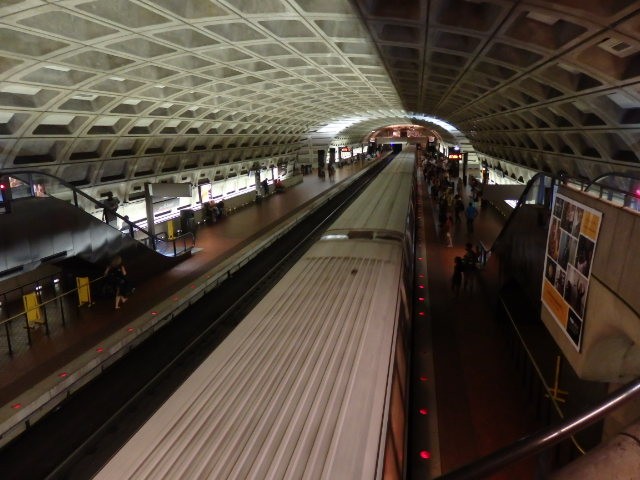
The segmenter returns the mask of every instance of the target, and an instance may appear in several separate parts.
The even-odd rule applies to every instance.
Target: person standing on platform
[[[451,216],[452,215],[448,215],[442,227],[442,231],[443,241],[448,248],[453,247],[451,231],[453,227],[453,220]]]
[[[462,270],[464,273],[464,289],[472,292],[474,284],[476,280],[478,256],[478,252],[474,249],[472,244],[468,242],[465,246],[465,254],[461,262],[462,266]]]
[[[472,234],[474,230],[474,221],[478,213],[477,209],[474,206],[470,201],[465,211],[467,222],[467,233]]]
[[[125,221],[123,227],[123,229],[132,239],[136,238],[134,236],[134,228],[133,224],[130,220],[128,215],[126,215],[123,217]]]
[[[447,219],[448,215],[448,204],[446,198],[444,194],[440,197],[438,205],[439,221],[439,225],[442,227],[445,223]]]
[[[461,216],[464,212],[465,208],[463,201],[460,195],[456,195],[454,198],[454,202],[455,222],[456,224],[461,223]]]
[[[126,270],[122,262],[122,258],[119,256],[114,257],[106,269],[104,273],[106,284],[115,295],[115,310],[120,309],[120,304],[127,302],[127,297],[132,291],[127,276]]]
[[[117,218],[116,211],[120,203],[119,199],[113,196],[113,192],[108,192],[107,199],[102,202],[105,208],[103,210],[103,220],[112,227],[117,228]]]

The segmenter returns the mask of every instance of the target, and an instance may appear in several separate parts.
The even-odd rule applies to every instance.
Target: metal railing
[[[545,379],[542,370],[534,358],[503,299],[500,299],[502,308],[508,319],[507,323],[514,338],[513,352],[515,364],[523,364],[527,371],[521,375],[532,397],[536,413],[543,417],[543,423],[551,423],[550,416],[555,413],[556,423],[518,440],[507,446],[457,469],[440,475],[434,480],[476,480],[501,471],[513,463],[540,454],[540,457],[536,463],[538,471],[534,473],[534,478],[546,478],[553,467],[561,467],[576,458],[587,453],[574,436],[580,432],[602,420],[611,412],[628,402],[640,399],[640,379],[636,379],[608,396],[593,407],[567,419],[556,399],[555,393]],[[571,441],[565,447],[558,449],[559,444],[565,441]]]
[[[552,412],[555,412],[557,419],[563,420],[565,416],[555,394],[547,382],[543,373],[542,369],[537,362],[533,353],[528,346],[509,309],[504,299],[500,296],[500,305],[508,320],[508,324],[509,332],[513,334],[514,340],[513,350],[519,347],[518,352],[512,351],[516,367],[525,362],[524,366],[528,371],[521,376],[527,383],[528,391],[534,391],[532,395],[536,397],[536,413],[544,415],[544,423],[550,423],[548,406],[552,406]],[[581,455],[585,455],[585,450],[575,438],[571,435],[571,441],[577,454]],[[540,406],[540,402],[544,402],[544,406]]]
[[[541,430],[536,433],[518,440],[510,445],[465,466],[440,476],[435,480],[466,480],[477,479],[495,472],[514,462],[542,452],[602,419],[609,413],[632,399],[636,399],[640,393],[640,379],[637,379],[616,391],[595,407],[560,423]]]
[[[166,256],[177,256],[185,253],[195,246],[195,235],[191,232],[186,232],[174,238],[168,239],[165,234],[152,235],[149,231],[113,210],[112,213],[122,222],[122,226],[119,230],[152,249]],[[79,197],[87,201],[95,207],[105,210],[110,210],[106,205],[90,196],[72,184],[56,176],[43,171],[31,170],[17,170],[19,171],[0,172],[0,177],[7,176],[18,180],[28,187],[28,191],[21,192],[13,198],[22,198],[36,195],[37,187],[43,185],[42,178],[52,179],[60,185],[70,190],[72,194],[72,199],[71,203],[75,206],[84,210],[79,203]]]
[[[0,292],[0,319],[3,312],[5,316],[9,316],[10,309],[13,302],[21,301],[27,290],[28,293],[40,291],[47,284],[57,285],[60,280],[61,274],[58,272],[43,276],[31,281],[26,282],[21,285]]]
[[[535,478],[546,478],[554,459],[561,466],[578,457],[585,454],[585,450],[575,437],[576,434],[604,419],[609,413],[629,401],[640,398],[640,379],[635,380],[607,397],[595,406],[580,414],[567,419],[533,355],[527,346],[505,302],[501,298],[501,304],[514,338],[513,344],[514,364],[524,365],[523,378],[535,404],[536,413],[540,416],[545,424],[552,423],[551,417],[555,413],[556,423],[520,439],[510,445],[455,470],[441,475],[435,480],[468,480],[482,478],[502,470],[511,464],[538,454],[543,454],[537,463],[538,471]],[[527,203],[534,203],[550,208],[548,197],[540,192],[536,193],[531,184],[536,183],[532,180],[519,199],[518,206]],[[556,177],[547,176],[547,179],[535,179],[539,186],[553,187],[560,180]],[[493,246],[497,244],[513,216],[510,216]],[[560,442],[571,441],[563,448],[557,449]],[[490,254],[493,248],[484,251]],[[545,173],[538,176],[545,177]]]
[[[610,173],[599,176],[592,181],[586,184],[582,190],[586,193],[591,194],[599,198],[607,200],[616,204],[636,211],[640,211],[640,179],[627,175]]]
[[[43,329],[44,335],[49,336],[55,328],[64,328],[68,322],[77,319],[81,316],[81,307],[78,294],[79,289],[88,288],[94,291],[96,286],[103,280],[104,275],[89,282],[87,286],[66,289],[59,283],[46,284],[45,282],[38,281],[39,288],[34,291],[38,299],[38,305],[28,311],[23,305],[20,312],[0,321],[0,337],[3,341],[7,353],[11,356],[16,352],[32,345],[35,332]],[[41,318],[36,321],[29,321],[29,315],[35,308],[39,310]],[[2,304],[2,309],[6,311],[9,304]],[[52,289],[54,297],[46,298]],[[94,303],[91,296],[91,303],[85,304],[88,308]],[[16,305],[20,302],[16,299]],[[63,290],[60,294],[59,289]]]

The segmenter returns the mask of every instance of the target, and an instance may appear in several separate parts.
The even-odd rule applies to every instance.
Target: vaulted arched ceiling
[[[421,0],[417,1],[355,0],[0,0],[0,169],[41,168],[88,188],[117,183],[125,187],[152,178],[182,174],[181,179],[202,176],[222,162],[275,161],[315,156],[316,139],[332,140],[324,127],[340,121],[341,136],[358,143],[370,130],[394,123],[415,123],[443,128],[427,119],[438,118],[452,125],[460,138],[468,139],[480,156],[501,158],[537,169],[562,170],[592,178],[609,170],[637,174],[640,155],[640,2],[628,0]],[[438,129],[443,138],[452,132]]]

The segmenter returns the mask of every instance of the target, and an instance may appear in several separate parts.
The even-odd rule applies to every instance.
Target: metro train
[[[416,173],[413,149],[399,153],[190,377],[98,472],[95,479],[303,479],[320,478],[335,480],[404,478],[406,468],[406,424],[408,397],[409,341],[413,282]]]

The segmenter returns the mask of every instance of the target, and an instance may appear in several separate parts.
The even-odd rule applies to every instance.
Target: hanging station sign
[[[565,196],[557,194],[554,200],[547,241],[542,290],[542,302],[571,341],[575,348],[580,351],[583,330],[584,326],[585,308],[589,285],[592,263],[602,218],[602,213]]]

